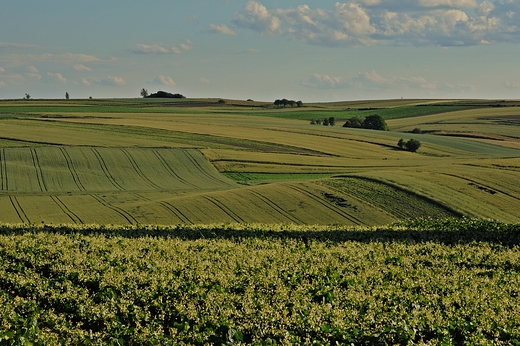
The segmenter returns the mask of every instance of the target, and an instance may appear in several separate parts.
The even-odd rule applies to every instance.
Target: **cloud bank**
[[[243,9],[235,14],[232,22],[236,27],[252,30],[262,35],[279,36],[313,45],[340,47],[383,44],[396,45],[431,46],[470,46],[503,42],[520,43],[520,1],[514,0],[479,1],[475,0],[351,0],[344,2],[336,2],[332,9],[312,8],[307,5],[301,5],[295,8],[268,9],[258,1],[250,0]]]

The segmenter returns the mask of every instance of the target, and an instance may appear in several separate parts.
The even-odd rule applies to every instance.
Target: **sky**
[[[190,98],[208,97],[272,101],[283,98],[313,102],[403,98],[451,98],[520,99],[520,0],[356,0],[338,1],[316,0],[140,0],[18,0],[3,2],[0,11],[0,99],[19,99],[28,94],[33,98],[65,98],[65,92],[72,98],[138,98],[143,87],[151,93],[161,90],[182,94]]]

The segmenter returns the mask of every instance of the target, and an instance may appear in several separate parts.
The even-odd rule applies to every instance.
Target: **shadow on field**
[[[520,245],[520,224],[507,224],[484,220],[458,219],[449,219],[438,221],[430,220],[415,221],[376,228],[356,229],[343,226],[313,227],[306,227],[286,225],[276,225],[271,229],[267,226],[242,225],[200,226],[187,226],[179,225],[170,227],[150,226],[128,226],[124,227],[104,226],[51,226],[47,225],[39,226],[0,226],[0,235],[20,235],[34,233],[54,233],[70,235],[100,236],[134,238],[150,237],[159,238],[174,238],[184,240],[213,239],[222,239],[240,241],[248,239],[279,240],[292,240],[301,241],[306,243],[311,241],[339,243],[344,242],[396,242],[411,243],[434,242],[448,245],[465,244],[476,242],[484,242],[500,244],[506,246],[515,246]]]

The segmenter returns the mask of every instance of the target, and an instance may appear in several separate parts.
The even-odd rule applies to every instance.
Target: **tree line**
[[[289,105],[289,106],[293,107],[295,106],[299,107],[303,106],[303,102],[302,101],[298,101],[290,100],[283,98],[285,99],[278,99],[274,101],[274,105],[279,107],[281,106],[285,107]]]

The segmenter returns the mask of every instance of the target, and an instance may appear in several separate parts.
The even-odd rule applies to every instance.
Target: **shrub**
[[[421,146],[421,142],[415,139],[410,139],[410,140],[405,142],[405,141],[402,137],[398,142],[397,144],[399,148],[407,150],[412,152],[416,152],[420,147]]]

